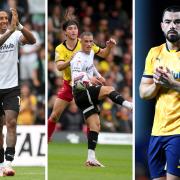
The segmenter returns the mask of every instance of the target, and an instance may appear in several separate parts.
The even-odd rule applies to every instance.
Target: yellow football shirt
[[[171,135],[180,134],[180,93],[174,90],[161,87],[156,97],[156,101],[155,112],[154,121],[152,131],[152,135],[156,136],[160,136]],[[156,67],[163,66],[163,69],[164,68],[168,67],[173,74],[174,78],[178,81],[180,81],[180,51],[176,52],[174,51],[170,51],[166,48],[166,44],[165,44],[160,45],[160,46],[152,48],[151,49],[148,54],[146,59],[146,63],[144,72],[143,77],[148,77],[153,78],[153,74],[155,71]]]
[[[56,62],[60,60],[63,61],[67,61],[71,59],[72,55],[78,51],[82,50],[81,49],[81,43],[79,39],[78,39],[77,43],[74,49],[72,50],[68,49],[68,47],[66,45],[66,41],[57,46],[55,50],[55,60]],[[70,66],[69,66],[63,70],[63,79],[67,81],[70,81],[71,79],[71,75]],[[92,49],[96,55],[100,50],[100,48],[94,44],[92,48]]]

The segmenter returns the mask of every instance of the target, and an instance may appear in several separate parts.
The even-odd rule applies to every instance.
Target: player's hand
[[[106,42],[106,47],[112,48],[113,47],[117,44],[116,43],[115,39],[111,38]]]
[[[91,84],[94,85],[103,85],[100,80],[96,77],[92,77],[90,80]]]
[[[12,17],[10,27],[10,31],[14,32],[15,31],[17,27],[17,23],[19,23],[18,16],[17,12],[15,8],[10,8],[12,15]]]
[[[155,73],[153,75],[153,79],[156,84],[161,84],[161,79],[164,73],[163,67],[161,66],[155,69]]]
[[[174,84],[175,80],[173,76],[173,75],[167,67],[165,72],[164,70],[163,76],[161,78],[161,82],[162,86],[166,87],[167,88],[172,88],[172,87]]]
[[[102,76],[97,78],[101,83],[103,85],[105,85],[106,79],[105,81],[105,77],[104,79]]]
[[[154,77],[155,83],[160,84],[160,85],[165,87],[168,88],[172,88],[173,85],[175,80],[172,73],[170,71],[166,66],[166,69],[164,69],[161,67],[160,67],[156,69],[156,74],[155,72]]]
[[[14,15],[16,17],[17,21],[17,26],[19,23],[19,19],[17,10],[14,8],[10,8],[10,9],[12,13],[12,15]]]

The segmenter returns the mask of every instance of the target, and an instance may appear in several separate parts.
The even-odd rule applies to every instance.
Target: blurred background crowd
[[[100,1],[92,0],[75,0],[71,1],[65,0],[52,0],[48,2],[48,115],[52,110],[57,91],[62,85],[62,74],[57,71],[54,61],[54,53],[56,46],[63,42],[66,39],[61,27],[65,11],[68,9],[68,11],[77,17],[80,25],[80,34],[84,31],[89,31],[93,33],[95,44],[103,48],[106,46],[106,42],[109,38],[113,38],[117,41],[117,45],[112,50],[109,56],[105,59],[95,57],[95,63],[97,68],[106,80],[106,84],[112,86],[122,94],[125,99],[132,101],[132,24],[132,1],[118,0],[98,0]],[[131,112],[124,108],[114,104],[108,98],[101,103],[101,115],[100,115],[102,131],[130,133],[132,132],[132,112]],[[85,127],[82,115],[79,111],[74,102],[72,102],[63,114],[56,127],[57,131],[63,130],[76,131],[82,131]]]
[[[17,9],[19,18],[21,24],[28,28],[32,32],[36,39],[36,44],[30,45],[21,46],[19,50],[19,65],[20,71],[21,95],[21,104],[20,111],[17,123],[20,125],[44,124],[45,124],[45,68],[45,10],[45,4],[44,0],[37,0],[39,1],[33,0],[1,0],[0,5],[0,9],[4,10],[9,11],[10,7],[14,7]]]

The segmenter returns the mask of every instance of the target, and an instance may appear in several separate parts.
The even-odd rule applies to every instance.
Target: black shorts
[[[79,92],[75,92],[73,91],[74,98],[77,105],[82,112],[85,118],[86,119],[93,114],[99,113],[100,112],[99,109],[98,105],[99,103],[98,97],[100,92],[101,86],[97,85],[99,86],[91,86],[89,87],[85,90],[83,90]]]
[[[19,113],[20,103],[20,88],[18,87],[14,87],[12,88],[4,89],[0,89],[0,116],[4,115],[4,110],[13,110]]]

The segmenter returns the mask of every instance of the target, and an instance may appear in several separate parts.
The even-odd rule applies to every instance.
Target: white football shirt
[[[94,58],[94,52],[95,51],[91,50],[90,54],[86,54],[85,52],[81,51],[77,52],[72,59],[70,63],[71,68],[71,72],[72,86],[77,82],[75,81],[82,81],[84,78],[85,82],[86,80],[92,78],[94,76],[98,77],[102,76],[100,75],[95,67],[93,62]]]
[[[19,63],[18,56],[18,49],[20,42],[20,36],[23,34],[19,31],[15,31],[5,42],[0,48],[0,89],[6,89],[18,86],[18,61]],[[0,33],[0,37],[2,36]]]

